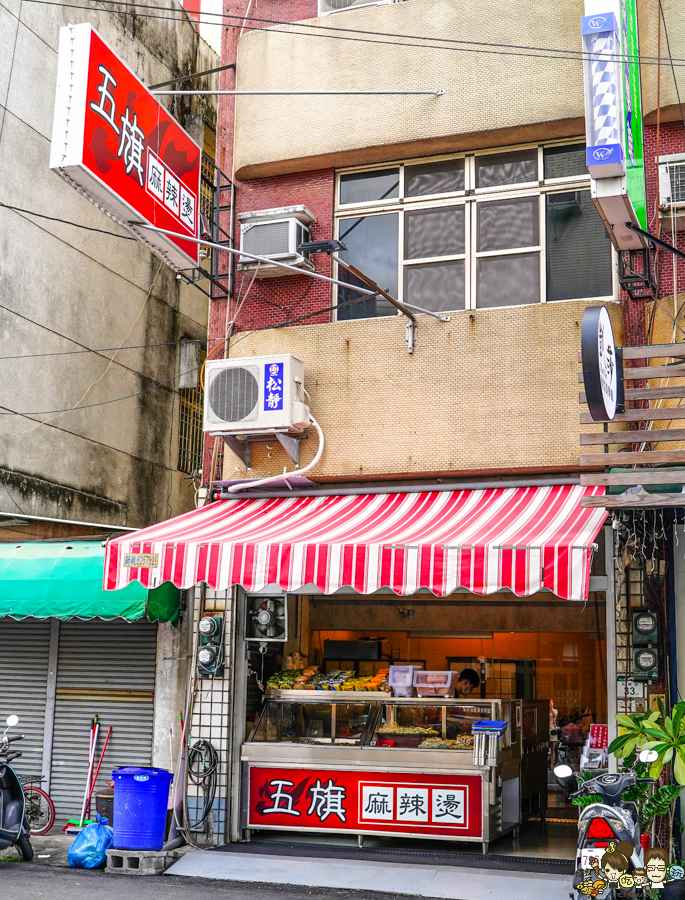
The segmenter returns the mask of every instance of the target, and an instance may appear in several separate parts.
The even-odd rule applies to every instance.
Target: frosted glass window
[[[539,253],[528,253],[478,258],[476,266],[477,288],[476,304],[478,308],[490,308],[503,306],[539,303],[540,297],[539,266],[540,268]]]
[[[446,160],[416,165],[405,165],[405,196],[414,197],[445,193],[463,192],[465,188],[464,175],[464,159]]]
[[[340,177],[340,203],[345,204],[370,202],[399,197],[399,168],[346,174]]]
[[[479,203],[477,208],[478,222],[478,241],[477,252],[483,252],[537,246],[539,242],[539,201],[537,196]]]
[[[484,188],[505,185],[517,184],[538,181],[538,162],[536,149],[474,157],[475,158],[476,172],[476,188]]]
[[[465,253],[465,209],[463,205],[455,207],[442,207],[433,209],[409,211],[405,213],[405,236],[404,255],[405,259],[416,259],[459,255]]]
[[[464,260],[405,266],[404,283],[404,298],[406,302],[429,310],[438,311],[460,310],[465,308]]]

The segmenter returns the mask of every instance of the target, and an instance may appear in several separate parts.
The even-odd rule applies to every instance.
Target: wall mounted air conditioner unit
[[[232,434],[257,434],[275,430],[300,433],[311,424],[309,409],[304,400],[304,363],[290,354],[207,361],[205,368],[204,417],[203,426],[205,432]]]
[[[676,232],[685,229],[685,154],[677,154],[660,157],[658,162],[659,184],[659,208],[662,227],[667,230],[672,230],[672,219],[675,218]]]
[[[311,241],[310,224],[315,221],[315,216],[303,205],[240,213],[238,217],[240,224],[241,240],[240,251],[270,258],[300,269],[314,270],[308,254],[301,254],[296,250],[299,244]],[[239,271],[249,275],[256,273],[258,278],[267,277],[282,277],[292,273],[278,266],[255,262],[242,255],[239,259]]]
[[[354,8],[384,5],[388,5],[390,3],[397,2],[397,0],[318,0],[318,14],[320,17]]]

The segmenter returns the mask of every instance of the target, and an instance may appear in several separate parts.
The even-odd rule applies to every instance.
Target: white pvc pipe
[[[285,472],[279,475],[272,476],[254,481],[248,481],[232,485],[227,489],[229,493],[235,493],[241,490],[251,489],[256,487],[274,483],[285,480],[295,475],[301,475],[316,466],[320,459],[324,448],[324,436],[321,428],[313,416],[310,416],[311,422],[318,434],[319,440],[319,446],[313,459],[304,468],[291,472]]]
[[[82,828],[84,821],[88,795],[91,783],[93,768],[95,751],[99,727],[99,722],[95,724],[94,733],[92,739],[89,757],[89,764],[88,775],[85,788],[82,809],[79,823],[79,827]]]

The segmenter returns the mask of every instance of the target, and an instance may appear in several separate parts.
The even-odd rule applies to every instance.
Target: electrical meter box
[[[658,678],[659,672],[659,658],[658,649],[651,647],[642,647],[634,650],[633,655],[633,680],[654,680]]]
[[[643,646],[657,643],[658,639],[658,621],[655,613],[647,609],[642,609],[632,612],[632,641],[634,646]]]

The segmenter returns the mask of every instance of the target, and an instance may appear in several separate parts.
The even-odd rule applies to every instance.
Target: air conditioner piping
[[[227,489],[229,494],[232,494],[242,490],[252,489],[269,484],[273,484],[282,481],[286,480],[294,475],[300,476],[315,467],[318,463],[321,457],[324,447],[324,436],[320,426],[314,417],[310,415],[311,423],[316,430],[319,438],[319,445],[316,453],[313,459],[304,467],[293,472],[285,472],[281,474],[254,481],[250,480],[232,485]]]

